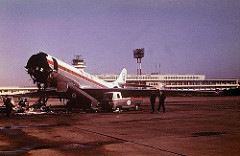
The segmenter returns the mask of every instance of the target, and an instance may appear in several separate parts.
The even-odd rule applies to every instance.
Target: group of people
[[[19,107],[19,112],[23,112],[29,109],[29,103],[27,98],[23,99],[24,98],[21,98],[18,104],[20,108]]]
[[[27,110],[28,110],[29,106],[29,103],[27,98],[23,99],[24,98],[21,98],[18,104],[18,106],[15,106],[12,98],[8,97],[4,97],[3,100],[5,106],[6,116],[9,117],[10,117],[11,114],[13,110],[13,108],[15,108],[14,110],[17,111],[15,110],[16,108],[18,112],[21,113]]]
[[[165,113],[165,103],[164,105],[166,97],[163,93],[162,91],[158,92],[160,93],[152,92],[150,99],[152,108],[152,113],[155,113],[155,106],[156,98],[158,95],[159,99],[159,103],[157,109],[157,111],[156,112],[159,113],[161,106],[163,110],[163,113]]]

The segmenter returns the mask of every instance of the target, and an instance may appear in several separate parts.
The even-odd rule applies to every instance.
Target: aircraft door
[[[58,71],[58,63],[56,59],[54,58],[53,57],[54,66],[54,70],[57,71]]]

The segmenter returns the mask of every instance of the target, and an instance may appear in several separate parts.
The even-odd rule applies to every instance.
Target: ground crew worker
[[[162,106],[163,110],[163,113],[165,113],[165,104],[164,104],[166,97],[163,93],[164,92],[160,91],[159,98],[159,103],[157,111],[158,114],[161,106]]]
[[[25,109],[25,110],[29,110],[29,103],[27,98],[26,97],[24,101]]]
[[[23,99],[21,98],[18,104],[20,107],[25,107],[25,105]]]
[[[10,117],[12,110],[14,106],[11,99],[9,98],[7,98],[4,102],[6,109],[6,113],[7,117]]]
[[[156,97],[156,93],[153,91],[150,98],[152,110],[152,113],[156,112],[155,111],[155,105]]]

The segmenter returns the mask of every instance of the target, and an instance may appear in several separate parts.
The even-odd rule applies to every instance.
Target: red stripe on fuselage
[[[89,81],[89,82],[104,88],[109,88],[93,80],[88,78],[73,71],[60,65],[58,65],[58,69],[60,69],[70,74],[72,74],[81,78],[85,80]],[[54,64],[51,60],[47,60],[49,64],[52,64],[50,65],[54,66]]]

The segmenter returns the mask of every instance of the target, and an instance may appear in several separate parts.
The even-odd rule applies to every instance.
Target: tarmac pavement
[[[33,115],[14,115],[9,118],[0,113],[0,155],[97,155],[102,155],[106,156],[117,155],[161,155],[165,156],[184,155],[200,155],[229,156],[240,155],[240,97],[167,97],[166,102],[166,113],[157,113],[151,114],[151,109],[149,99],[145,99],[145,104],[142,106],[140,111],[124,111],[120,113],[109,113],[105,112],[95,113],[62,113]]]

